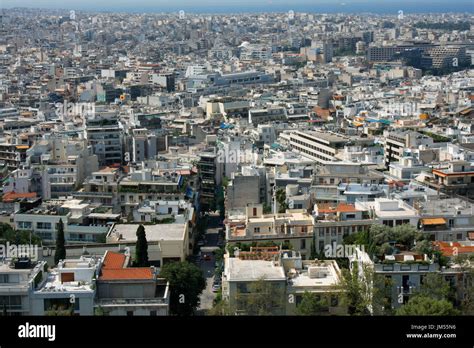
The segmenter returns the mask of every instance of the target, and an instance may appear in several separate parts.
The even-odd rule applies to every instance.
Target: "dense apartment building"
[[[88,144],[92,146],[94,154],[98,156],[99,164],[102,166],[120,163],[124,162],[123,147],[123,131],[116,116],[114,114],[110,115],[103,114],[102,116],[98,116],[94,119],[89,118],[86,123],[85,134]]]
[[[431,137],[421,134],[417,132],[408,130],[409,131],[385,131],[384,134],[385,141],[384,144],[384,162],[386,167],[389,168],[390,163],[395,162],[401,162],[405,152],[407,149],[416,148],[420,146],[424,146],[428,147],[433,145],[433,140]]]
[[[312,159],[317,163],[324,164],[328,162],[336,161],[335,156],[340,149],[343,149],[345,144],[350,140],[345,137],[337,134],[326,133],[314,131],[308,131],[304,132],[300,131],[296,131],[289,134],[289,143],[292,150]]]

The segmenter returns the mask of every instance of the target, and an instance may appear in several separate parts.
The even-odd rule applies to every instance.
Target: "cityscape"
[[[146,0],[112,6],[110,1],[71,3],[4,0],[0,16],[0,316],[120,316],[124,317],[205,316],[430,316],[455,317],[474,315],[474,3],[410,4],[404,2],[371,8],[370,4],[322,2],[319,10],[303,0],[290,5],[280,1],[222,5],[212,2],[197,10],[198,4],[177,1],[169,7],[161,1],[153,11]],[[39,337],[27,322],[19,331],[18,337]],[[447,324],[443,335],[455,335]]]

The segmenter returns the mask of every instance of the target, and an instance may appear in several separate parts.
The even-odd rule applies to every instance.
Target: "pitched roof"
[[[18,199],[29,198],[36,198],[37,196],[36,192],[26,193],[16,193],[12,191],[13,192],[8,192],[4,194],[2,200],[5,202],[10,202],[14,201]]]
[[[107,251],[102,266],[101,271],[101,275],[99,276],[99,280],[134,280],[153,279],[153,274],[151,268],[149,267],[130,268],[126,267],[126,260],[127,258],[125,254],[109,251]]]
[[[141,268],[132,268],[110,269],[102,269],[102,273],[98,280],[129,280],[142,279],[140,280],[147,279],[153,279],[153,275],[149,267],[143,267]]]
[[[119,269],[123,268],[126,260],[126,256],[124,255],[125,254],[108,251],[107,250],[102,267],[102,270],[109,269]]]

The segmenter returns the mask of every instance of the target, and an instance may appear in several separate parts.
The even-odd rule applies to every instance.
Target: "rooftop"
[[[147,241],[161,241],[163,240],[168,241],[170,240],[181,241],[185,239],[185,223],[172,223],[169,224],[144,225]],[[135,242],[137,239],[136,232],[140,224],[114,224],[111,228],[106,238],[117,241]]]
[[[317,204],[318,212],[319,213],[333,213],[342,212],[347,213],[361,211],[357,209],[356,209],[354,205],[350,204],[342,203],[340,203],[336,205],[329,203],[319,203],[321,204]]]
[[[433,199],[422,203],[420,208],[420,215],[429,216],[437,215],[446,216],[470,216],[474,215],[474,204],[466,200],[459,198],[446,198],[444,199]]]
[[[229,281],[256,281],[262,279],[268,280],[285,281],[286,277],[282,266],[275,265],[274,261],[252,260],[242,260],[238,258],[228,258],[227,260],[228,264],[225,272]]]
[[[336,262],[331,260],[326,261],[312,261],[303,263],[303,270],[293,270],[289,272],[290,284],[297,292],[299,288],[304,288],[299,291],[303,291],[309,288],[315,288],[312,290],[317,290],[318,288],[322,291],[327,291],[327,288],[335,287],[340,282],[339,268]]]

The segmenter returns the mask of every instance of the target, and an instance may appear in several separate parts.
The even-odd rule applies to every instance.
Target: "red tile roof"
[[[102,273],[98,280],[123,280],[146,279],[153,279],[153,275],[150,268],[144,267],[142,268],[133,268],[111,269],[102,269]]]
[[[474,254],[474,246],[464,246],[458,242],[452,242],[454,243],[436,241],[434,243],[442,253],[445,256],[455,256],[461,254]]]
[[[108,251],[106,254],[105,258],[103,263],[102,270],[107,269],[119,269],[123,268],[125,263],[126,257],[124,254]]]
[[[336,206],[333,204],[329,203],[325,203],[323,204],[319,204],[317,205],[318,209],[318,213],[327,213],[346,212],[356,212],[358,211],[353,204],[340,203]]]
[[[8,192],[4,194],[2,199],[4,203],[5,202],[10,202],[14,201],[18,199],[29,198],[36,198],[37,196],[38,195],[34,192],[30,193],[22,193]]]
[[[153,279],[153,274],[151,268],[147,267],[133,268],[127,268],[125,264],[126,260],[126,256],[124,254],[108,251],[105,256],[100,275],[99,280],[122,280],[149,279]]]

